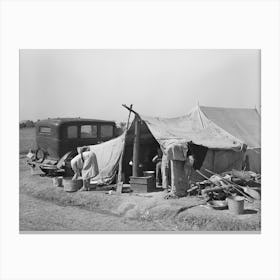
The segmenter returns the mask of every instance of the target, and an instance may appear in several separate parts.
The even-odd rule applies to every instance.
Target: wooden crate
[[[154,192],[156,189],[156,182],[154,177],[153,176],[145,177],[135,177],[131,176],[130,179],[130,183],[131,189],[135,192]]]

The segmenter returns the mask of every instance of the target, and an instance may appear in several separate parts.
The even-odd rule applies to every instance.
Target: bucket
[[[33,175],[37,175],[42,174],[42,173],[39,168],[35,165],[34,166],[30,165],[29,164],[30,170],[30,174]]]
[[[207,203],[209,207],[210,206],[212,209],[219,210],[223,210],[228,208],[228,202],[225,200],[212,200],[214,201],[210,201]]]
[[[82,179],[78,179],[72,180],[72,178],[64,178],[63,181],[64,191],[69,192],[73,192],[78,191],[81,187],[82,189],[83,184],[83,180]]]
[[[36,175],[36,172],[35,167],[30,166],[30,174],[32,175]]]
[[[155,171],[143,171],[144,178],[145,177],[151,177],[155,178]]]
[[[62,181],[63,183],[63,177],[61,176],[58,177],[54,177],[53,180],[53,186],[56,187],[63,187]]]
[[[229,197],[227,198],[229,211],[233,214],[237,214],[238,215],[243,213],[244,211],[244,198],[241,196],[235,196],[233,197]]]

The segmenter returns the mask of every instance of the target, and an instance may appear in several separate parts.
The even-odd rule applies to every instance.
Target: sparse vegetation
[[[19,149],[20,154],[24,154],[28,153],[29,149],[33,149],[32,150],[36,148],[35,132],[35,128],[33,127],[29,127],[31,128],[26,128],[20,129],[19,134],[20,142]]]
[[[26,121],[21,121],[19,124],[19,128],[30,128],[35,127],[35,122],[34,122],[31,120],[24,120]]]

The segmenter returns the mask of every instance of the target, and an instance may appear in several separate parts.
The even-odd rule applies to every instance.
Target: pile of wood
[[[250,171],[240,171],[234,170],[220,174],[215,173],[207,169],[203,171],[195,171],[205,179],[204,181],[196,182],[191,183],[191,187],[187,191],[188,195],[193,196],[202,196],[207,198],[210,200],[225,200],[227,197],[235,195],[243,196],[247,201],[252,202],[255,200],[261,200],[261,175]]]

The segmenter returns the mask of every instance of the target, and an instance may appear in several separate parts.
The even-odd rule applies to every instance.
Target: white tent
[[[249,156],[251,171],[260,172],[260,151],[260,135],[260,117],[256,111],[251,109],[231,109],[225,108],[203,107],[197,106],[186,115],[175,118],[168,118],[148,117],[140,114],[142,121],[141,125],[140,138],[141,143],[148,143],[147,146],[154,144],[160,144],[162,148],[166,151],[170,160],[178,160],[185,161],[190,143],[197,147],[198,154],[200,147],[207,151],[203,156],[203,160],[202,169],[207,168],[217,172],[221,172],[233,169],[241,169],[245,154]],[[91,146],[91,150],[96,152],[100,173],[97,179],[100,183],[110,183],[114,177],[117,171],[117,167],[123,150],[125,135],[123,134],[117,138],[101,144]],[[127,135],[127,145],[131,145],[134,137],[135,119],[129,129]],[[245,150],[248,146],[248,151]]]

